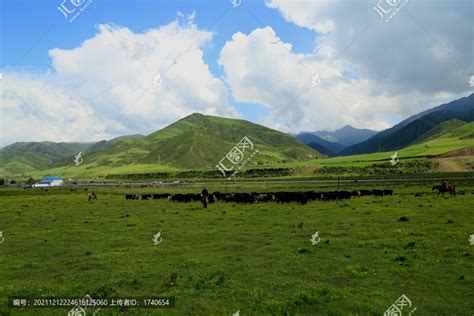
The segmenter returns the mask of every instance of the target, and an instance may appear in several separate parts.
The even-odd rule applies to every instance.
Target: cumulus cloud
[[[389,121],[399,120],[425,109],[421,104],[428,104],[429,100],[452,99],[470,93],[467,83],[468,71],[473,69],[472,54],[473,31],[470,20],[473,13],[470,1],[437,1],[431,5],[411,2],[388,23],[383,22],[373,8],[377,1],[341,1],[329,0],[307,1],[269,0],[266,6],[279,10],[285,20],[313,31],[315,35],[314,51],[304,54],[294,52],[291,44],[280,41],[278,45],[273,45],[279,39],[272,27],[257,29],[248,34],[236,33],[222,50],[219,62],[223,68],[234,97],[237,101],[261,104],[270,109],[271,115],[261,122],[289,131],[324,129],[336,129],[346,124],[379,130],[390,126]],[[321,81],[317,87],[310,86],[311,78],[317,72]]]
[[[194,112],[217,115],[237,116],[236,111],[227,103],[228,91],[224,83],[210,72],[203,58],[202,47],[212,39],[213,33],[198,28],[193,22],[194,14],[189,17],[179,13],[175,22],[137,34],[127,28],[114,25],[98,25],[95,36],[82,42],[80,46],[70,49],[53,48],[48,52],[52,62],[52,70],[42,73],[14,69],[5,74],[5,83],[0,97],[3,105],[2,116],[2,145],[19,140],[88,141],[114,137],[130,133],[150,133],[174,121]],[[162,84],[154,85],[154,79],[158,74]]]
[[[377,82],[377,93],[395,95],[411,92],[430,94],[445,92],[453,94],[463,93],[468,89],[466,82],[468,75],[474,71],[474,63],[472,57],[474,53],[474,30],[472,26],[472,18],[474,11],[471,0],[441,1],[410,1],[387,23],[383,22],[373,8],[379,1],[353,1],[331,0],[305,1],[269,0],[267,6],[278,9],[286,20],[300,26],[325,34],[319,44],[323,47],[333,47],[334,58],[341,54],[341,59],[353,65],[360,76]]]
[[[317,54],[298,54],[293,52],[291,44],[280,41],[271,26],[254,30],[249,34],[237,33],[223,47],[219,61],[224,70],[227,82],[232,89],[234,99],[240,102],[261,104],[270,110],[271,115],[260,122],[284,130],[312,130],[324,128],[335,129],[345,124],[380,129],[386,128],[388,124],[378,115],[382,112],[397,114],[399,110],[394,105],[402,99],[393,100],[382,96],[370,96],[374,89],[373,82],[363,79],[351,79],[343,75],[338,64],[328,64],[326,58]]]

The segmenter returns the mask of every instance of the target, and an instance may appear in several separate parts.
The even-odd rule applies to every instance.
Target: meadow
[[[458,196],[437,197],[431,190],[431,182],[407,183],[341,183],[341,189],[368,188],[394,189],[393,197],[364,197],[338,202],[311,201],[308,205],[267,203],[243,204],[216,202],[205,209],[198,203],[176,203],[165,200],[124,200],[124,193],[201,192],[201,184],[167,188],[93,188],[99,199],[91,204],[86,200],[92,188],[87,191],[82,187],[72,192],[65,188],[45,191],[28,189],[0,188],[0,230],[5,240],[0,246],[0,315],[67,315],[68,308],[12,309],[7,307],[7,297],[16,296],[35,298],[51,296],[82,298],[86,293],[95,298],[116,296],[127,297],[151,297],[170,296],[176,298],[175,308],[144,308],[122,311],[118,308],[102,308],[97,315],[231,315],[239,310],[241,315],[381,315],[404,293],[416,308],[415,315],[472,315],[474,308],[472,297],[474,290],[474,247],[468,243],[469,234],[474,234],[474,182],[467,180],[457,180]],[[335,190],[335,184],[294,183],[270,183],[255,184],[206,184],[209,191],[238,192],[292,190]],[[320,242],[314,246],[309,238],[319,230]],[[160,230],[163,241],[155,246],[152,238]]]

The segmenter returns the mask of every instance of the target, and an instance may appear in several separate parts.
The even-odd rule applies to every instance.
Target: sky
[[[195,112],[247,120],[286,132],[333,130],[349,125],[359,128],[383,130],[420,111],[474,93],[468,79],[474,74],[474,0],[177,0],[0,0],[0,63],[1,147],[20,141],[97,141],[130,134],[149,134]]]

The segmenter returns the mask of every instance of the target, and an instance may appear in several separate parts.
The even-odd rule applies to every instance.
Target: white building
[[[63,185],[63,178],[53,177],[47,177],[42,179],[41,178],[40,182],[33,184],[33,187],[36,188],[52,187],[59,186]]]

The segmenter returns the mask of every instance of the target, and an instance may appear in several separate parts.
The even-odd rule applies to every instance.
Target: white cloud
[[[427,95],[445,91],[455,95],[467,92],[466,77],[474,71],[474,45],[474,30],[472,26],[472,18],[474,11],[471,0],[409,1],[388,23],[384,23],[373,8],[378,2],[377,0],[357,1],[331,0],[305,1],[269,0],[267,6],[278,9],[285,19],[299,26],[319,32],[329,32],[319,43],[325,47],[329,46],[333,48],[334,53],[332,57],[355,65],[358,74],[377,83],[377,93],[383,94],[396,95],[412,92],[420,92]],[[322,23],[332,25],[332,28],[318,25]]]
[[[88,141],[114,137],[130,133],[151,133],[184,116],[199,111],[207,114],[237,116],[236,112],[227,102],[228,91],[224,83],[210,72],[203,59],[201,48],[212,39],[213,34],[197,28],[193,21],[195,14],[188,16],[178,14],[177,21],[142,33],[134,33],[128,28],[110,25],[99,25],[95,36],[86,40],[78,47],[71,49],[50,49],[53,70],[41,74],[15,69],[5,74],[5,83],[0,97],[3,105],[2,120],[2,145],[17,141],[49,140],[54,141]],[[154,88],[153,79],[160,72],[162,84]],[[22,106],[17,95],[29,106]]]
[[[396,98],[370,94],[374,91],[374,82],[364,79],[352,80],[340,73],[342,69],[339,64],[329,65],[324,57],[314,54],[297,54],[293,52],[291,44],[281,42],[274,44],[277,40],[274,30],[270,27],[255,30],[249,34],[237,33],[226,43],[221,52],[219,64],[223,66],[227,81],[232,90],[233,96],[236,101],[261,104],[271,110],[271,116],[260,122],[284,130],[304,130],[335,129],[347,124],[376,129],[383,129],[389,126],[379,114],[399,114],[410,109],[395,106],[401,101],[410,106],[414,104],[406,101],[415,95],[409,94]],[[316,73],[320,73],[320,85],[312,86],[312,79]]]
[[[469,1],[437,1],[433,4],[411,2],[388,23],[383,22],[373,8],[378,1],[346,1],[330,0],[304,1],[272,0],[267,2],[268,7],[278,9],[286,20],[315,32],[315,45],[313,53],[299,54],[294,52],[290,43],[271,44],[279,37],[270,26],[255,30],[249,34],[236,33],[222,50],[219,62],[223,67],[228,82],[236,101],[262,104],[271,110],[271,116],[261,120],[267,124],[290,131],[306,130],[335,129],[347,124],[374,129],[383,129],[389,126],[388,120],[399,120],[424,109],[421,104],[433,99],[452,99],[470,93],[466,80],[469,69],[473,70],[473,49],[472,8]],[[308,87],[312,75],[319,72],[322,84],[318,87]],[[284,108],[284,120],[274,120]],[[298,96],[297,101],[291,102]]]
[[[327,12],[331,5],[329,1],[293,1],[284,0],[280,1],[271,1],[267,2],[267,6],[271,8],[280,9],[281,12],[286,21],[294,23],[299,26],[308,28],[317,32],[326,33],[332,31],[334,28],[334,22],[330,19],[326,17],[320,18],[323,12]]]

